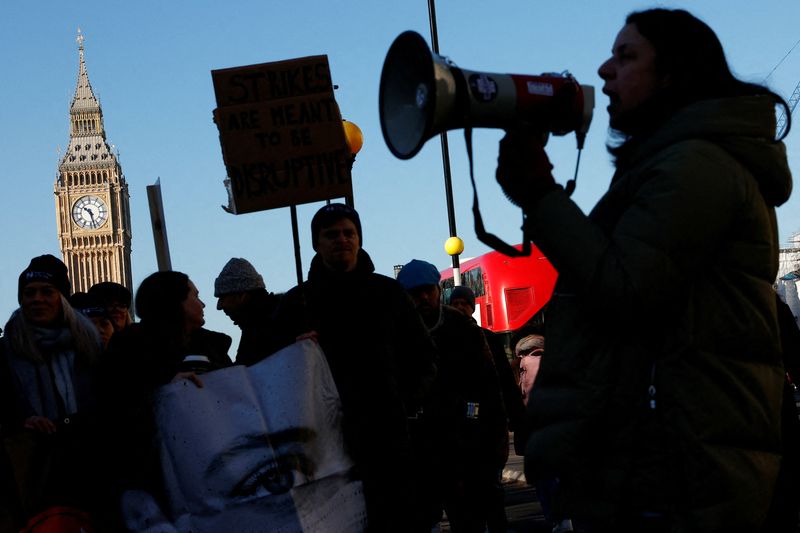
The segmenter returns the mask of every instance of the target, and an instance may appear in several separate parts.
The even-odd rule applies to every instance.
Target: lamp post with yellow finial
[[[457,235],[450,165],[449,156],[449,150],[446,131],[440,134],[441,143],[446,201],[450,237],[447,241],[447,243],[460,243],[460,250],[455,253],[447,252],[451,256],[454,284],[456,286],[460,286],[461,282],[459,254],[463,252],[463,241]],[[428,0],[428,7],[431,36],[432,49],[435,54],[439,54],[438,32],[436,19],[435,0]],[[459,246],[453,244],[456,250]],[[447,251],[447,244],[445,246]]]

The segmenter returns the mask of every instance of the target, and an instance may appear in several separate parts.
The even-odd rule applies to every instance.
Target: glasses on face
[[[522,358],[528,356],[541,356],[544,352],[544,348],[535,347],[525,350],[521,350],[516,352],[516,358]]]

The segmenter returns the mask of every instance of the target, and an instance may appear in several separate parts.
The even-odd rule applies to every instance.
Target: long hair
[[[629,13],[625,23],[634,25],[638,32],[655,48],[655,69],[660,79],[668,78],[668,84],[636,111],[636,123],[633,133],[612,131],[612,145],[608,150],[617,157],[626,154],[629,143],[652,132],[676,112],[687,105],[703,100],[732,97],[761,95],[770,96],[776,104],[782,106],[787,118],[787,126],[779,140],[787,135],[791,126],[791,112],[785,100],[765,86],[740,80],[731,72],[722,45],[714,31],[706,24],[685,10],[656,8]]]
[[[176,271],[160,271],[150,275],[142,281],[136,293],[135,300],[136,312],[144,326],[158,330],[177,342],[181,341],[184,334],[185,314],[183,308],[183,304],[189,293],[189,278],[186,274]]]
[[[102,348],[99,335],[93,323],[82,315],[76,312],[62,293],[61,298],[62,319],[61,324],[70,331],[71,338],[77,361],[90,365],[96,362],[101,354]],[[4,333],[10,345],[13,352],[19,356],[38,363],[44,362],[44,357],[36,342],[33,330],[34,326],[26,319],[20,308],[13,312],[6,325]]]

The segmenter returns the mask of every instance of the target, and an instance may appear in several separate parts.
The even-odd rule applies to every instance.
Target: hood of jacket
[[[769,205],[778,206],[787,201],[793,188],[784,142],[776,141],[775,101],[770,96],[746,96],[729,98],[705,100],[693,103],[679,110],[649,137],[633,150],[628,161],[631,166],[670,145],[689,139],[703,139],[715,143],[726,151],[752,173],[758,183],[763,197]]]

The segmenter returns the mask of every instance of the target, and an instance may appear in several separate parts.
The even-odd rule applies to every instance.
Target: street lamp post
[[[440,134],[442,153],[444,178],[445,184],[446,204],[447,208],[449,225],[450,239],[457,238],[457,233],[454,208],[451,175],[449,157],[449,149],[446,131]],[[438,35],[436,19],[435,0],[428,0],[429,17],[431,33],[432,50],[435,54],[439,54]],[[453,272],[454,285],[457,286],[461,285],[459,253],[451,255]]]

